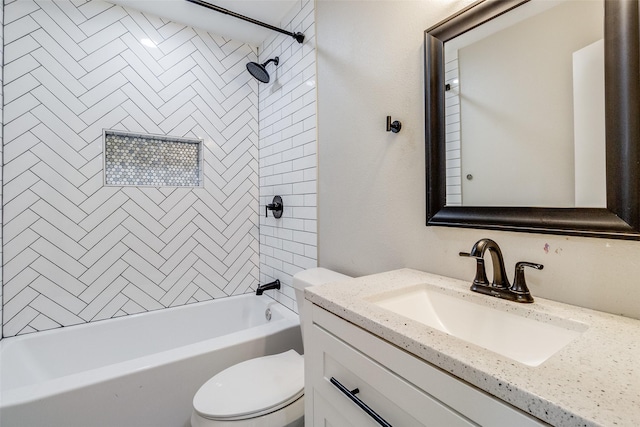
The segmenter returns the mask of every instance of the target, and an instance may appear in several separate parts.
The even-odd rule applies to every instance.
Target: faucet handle
[[[459,256],[474,258],[477,262],[476,269],[476,275],[472,284],[476,285],[489,286],[489,282],[487,278],[484,263],[484,258],[474,256],[467,252],[459,252]]]
[[[534,268],[538,270],[542,270],[545,267],[541,264],[534,263],[521,261],[522,262],[517,262],[515,267],[514,282],[511,287],[511,291],[517,295],[517,300],[521,302],[532,302],[534,301],[527,286],[524,271],[524,267],[529,267]]]

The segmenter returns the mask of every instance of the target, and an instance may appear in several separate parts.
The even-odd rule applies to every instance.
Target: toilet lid
[[[193,402],[194,410],[202,417],[215,420],[246,419],[275,411],[293,402],[302,396],[304,392],[304,358],[293,350],[275,355],[260,357],[242,362],[224,370],[213,377],[202,386],[195,395]]]

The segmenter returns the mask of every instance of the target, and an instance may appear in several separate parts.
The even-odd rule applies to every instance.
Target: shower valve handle
[[[275,196],[273,199],[272,203],[266,205],[265,208],[265,217],[268,217],[268,211],[272,209],[274,218],[281,218],[283,211],[283,205],[282,198],[279,196]]]

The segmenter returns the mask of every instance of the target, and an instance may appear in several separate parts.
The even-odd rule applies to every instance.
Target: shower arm
[[[303,43],[305,36],[299,32],[293,33],[271,25],[245,16],[234,12],[224,8],[214,5],[203,0],[187,0],[187,1],[227,15],[261,26],[265,28],[285,34],[292,37],[299,43]]]
[[[279,57],[274,57],[276,58],[272,58],[263,63],[262,66],[265,67],[270,63],[272,62],[277,66],[279,63]]]

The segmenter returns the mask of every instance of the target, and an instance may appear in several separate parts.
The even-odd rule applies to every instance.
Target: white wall
[[[488,237],[495,239],[503,249],[510,279],[516,261],[525,260],[545,264],[544,271],[527,271],[529,285],[533,295],[614,313],[640,318],[640,242],[448,228],[426,227],[425,201],[423,31],[471,2],[469,1],[320,1],[316,4],[316,21],[318,64],[318,126],[319,190],[318,195],[319,265],[354,275],[362,275],[404,267],[414,268],[472,281],[476,263],[458,256],[458,251],[468,251],[479,238]],[[404,123],[400,134],[385,133],[385,117],[389,114]]]
[[[258,85],[245,70],[245,63],[257,60],[256,48],[100,0],[42,2],[6,1],[4,36],[4,152],[3,223],[4,241],[3,316],[5,337],[151,310],[250,291],[258,283]],[[204,188],[104,187],[103,180],[102,129],[204,138]],[[142,39],[151,39],[157,47],[144,46]]]
[[[260,150],[260,273],[261,284],[277,279],[281,281],[282,289],[278,292],[268,290],[268,294],[286,306],[296,311],[295,296],[291,283],[293,275],[301,270],[317,266],[317,222],[316,205],[317,177],[316,140],[316,92],[315,5],[313,0],[299,1],[283,20],[280,27],[292,32],[301,32],[306,35],[304,43],[300,44],[291,37],[277,33],[265,41],[259,50],[261,64],[278,55],[280,61],[278,66],[268,65],[267,69],[271,76],[270,84],[259,84]],[[275,195],[281,195],[285,207],[281,218],[276,220],[270,212],[268,218],[264,215],[265,204],[271,203]]]
[[[575,180],[575,207],[606,207],[606,142],[604,68],[604,38],[573,53],[573,70],[574,126],[575,144],[574,148]]]

